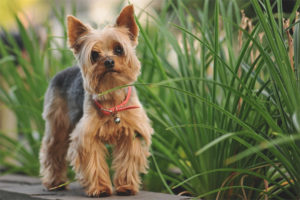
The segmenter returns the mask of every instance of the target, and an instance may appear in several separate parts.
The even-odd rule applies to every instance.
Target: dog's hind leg
[[[67,112],[67,106],[65,100],[54,94],[54,92],[50,89],[45,96],[45,100],[44,111],[43,116],[46,121],[45,130],[45,134],[42,141],[42,144],[39,156],[40,160],[40,174],[42,177],[42,182],[44,186],[48,189],[65,189],[65,186],[61,187],[57,187],[67,181],[67,167],[66,156],[69,144],[69,134],[71,130],[70,124]]]

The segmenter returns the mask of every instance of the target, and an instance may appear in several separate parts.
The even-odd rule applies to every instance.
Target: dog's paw
[[[121,186],[118,186],[116,189],[116,194],[121,196],[125,196],[134,195],[138,192],[138,188],[137,190],[134,186],[130,185],[125,185]]]
[[[86,192],[86,194],[90,197],[106,197],[111,195],[112,193],[112,189],[108,187],[99,187],[95,188],[89,188]]]

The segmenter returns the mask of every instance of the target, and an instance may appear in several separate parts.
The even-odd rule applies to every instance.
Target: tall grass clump
[[[236,1],[202,1],[201,8],[179,0],[177,1],[165,1],[165,5],[157,16],[148,14],[149,21],[144,25],[139,24],[139,13],[136,18],[141,32],[137,52],[142,64],[142,73],[136,85],[141,99],[152,121],[155,132],[153,137],[152,154],[149,173],[144,177],[145,187],[149,190],[183,194],[205,199],[300,199],[300,193],[300,145],[300,32],[300,23],[296,19],[296,12],[299,8],[300,2],[296,1],[294,9],[288,16],[283,13],[283,0],[267,1],[251,0],[250,5],[257,16],[253,19],[249,19],[244,15]],[[33,30],[24,28],[21,22],[16,18],[18,26],[25,48],[28,52],[27,58],[23,57],[13,38],[9,47],[0,42],[0,78],[0,100],[15,113],[18,122],[17,127],[18,138],[14,139],[0,132],[0,166],[4,166],[7,172],[19,172],[38,176],[38,152],[44,128],[44,123],[41,117],[43,98],[49,79],[58,71],[74,63],[73,57],[66,45],[65,12],[63,8],[54,12],[64,31],[60,44],[51,33],[51,26],[46,23],[48,36],[45,45],[41,47]],[[283,16],[289,19],[289,24],[283,21]],[[10,52],[14,52],[14,58]]]
[[[299,141],[300,100],[299,73],[299,20],[284,29],[282,3],[276,0],[272,6],[269,1],[252,0],[251,5],[257,15],[255,19],[242,18],[236,1],[231,1],[226,5],[221,1],[215,1],[213,13],[209,10],[213,2],[206,0],[201,10],[191,10],[183,1],[169,2],[158,17],[149,16],[155,21],[144,28],[140,27],[143,40],[140,44],[143,64],[142,82],[153,83],[148,87],[139,88],[156,132],[153,141],[152,171],[149,176],[149,181],[158,182],[154,177],[162,179],[161,187],[171,193],[181,191],[181,193],[208,199],[238,198],[251,199],[273,198],[278,199],[291,199],[300,198],[299,167],[300,160]],[[288,16],[290,22],[295,22],[295,17],[299,4],[298,0],[292,13]],[[276,14],[273,13],[273,6],[277,7]],[[149,31],[153,25],[156,31]]]

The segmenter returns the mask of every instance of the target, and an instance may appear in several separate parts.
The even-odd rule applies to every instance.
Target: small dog
[[[127,87],[99,96],[98,94],[116,87],[134,83],[140,73],[140,63],[135,53],[135,49],[138,43],[138,34],[139,30],[134,18],[134,7],[130,5],[122,10],[116,21],[116,25],[106,27],[102,30],[95,30],[84,24],[72,15],[67,17],[68,40],[70,47],[73,51],[79,65],[65,70],[59,73],[53,78],[45,95],[43,117],[46,122],[44,135],[40,152],[41,173],[43,185],[49,189],[67,182],[67,159],[76,173],[77,178],[84,188],[88,196],[108,196],[112,194],[112,184],[110,179],[109,168],[106,162],[107,150],[105,144],[111,144],[113,148],[113,155],[112,167],[114,171],[114,177],[113,182],[117,195],[133,195],[137,193],[141,182],[139,174],[146,173],[148,166],[147,158],[150,154],[149,149],[153,131],[148,118],[140,103],[134,87]]]

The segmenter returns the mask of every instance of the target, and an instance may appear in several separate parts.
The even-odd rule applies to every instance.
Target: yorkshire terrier
[[[136,90],[133,86],[126,87],[99,95],[107,90],[117,87],[134,83],[140,73],[140,63],[135,53],[135,49],[138,43],[138,36],[139,30],[134,18],[134,7],[130,5],[122,10],[116,21],[115,25],[106,27],[102,30],[96,30],[72,16],[67,16],[68,42],[78,62],[78,66],[68,68],[59,73],[51,80],[50,85],[45,95],[43,117],[46,122],[44,135],[40,152],[40,171],[43,185],[49,189],[62,185],[67,182],[67,161],[69,161],[75,172],[78,180],[84,188],[88,196],[108,196],[112,194],[112,186],[106,157],[108,153],[106,143],[113,146],[112,160],[112,168],[114,172],[113,184],[117,195],[133,195],[137,193],[141,184],[140,173],[146,173],[148,166],[147,158],[150,154],[149,149],[151,142],[152,129],[148,118],[138,98]]]

